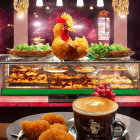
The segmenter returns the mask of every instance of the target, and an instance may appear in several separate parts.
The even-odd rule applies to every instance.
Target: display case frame
[[[48,65],[46,64],[53,65],[60,65],[58,64],[65,65],[94,65],[101,64],[99,65],[117,64],[137,64],[137,69],[138,73],[137,80],[138,84],[138,88],[136,89],[114,89],[114,91],[116,94],[117,95],[139,95],[140,91],[139,86],[140,88],[140,79],[139,81],[140,73],[139,71],[140,67],[140,61],[132,60],[111,60],[113,61],[107,60],[92,60],[87,58],[79,61],[61,61],[57,59],[52,58],[48,59],[42,58],[32,58],[26,59],[18,58],[14,58],[8,55],[4,55],[0,57],[0,67],[1,71],[0,75],[1,79],[0,88],[1,95],[42,95],[46,95],[50,96],[50,100],[52,98],[60,98],[60,96],[63,98],[77,98],[77,96],[85,96],[90,95],[93,91],[94,93],[94,89],[39,89],[41,88],[36,89],[26,88],[27,89],[22,88],[14,89],[5,89],[3,88],[4,80],[4,65],[35,65],[33,64],[39,65],[43,64]]]

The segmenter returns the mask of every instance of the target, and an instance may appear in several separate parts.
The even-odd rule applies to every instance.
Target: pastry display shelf
[[[121,73],[120,79],[122,77],[126,78],[126,82],[124,84],[119,82],[117,83],[112,83],[117,85],[114,86],[117,87],[120,85],[120,88],[115,88],[113,89],[117,96],[118,95],[139,95],[140,88],[139,84],[140,84],[139,80],[140,74],[139,70],[140,68],[140,62],[138,61],[133,60],[125,61],[126,60],[118,61],[114,60],[112,61],[96,60],[92,60],[92,61],[87,57],[83,58],[78,61],[61,61],[55,57],[47,58],[49,59],[41,58],[29,59],[13,58],[12,56],[8,55],[2,55],[4,56],[0,56],[0,70],[1,68],[0,77],[0,89],[1,95],[11,96],[12,95],[20,96],[24,95],[28,96],[33,95],[49,96],[49,101],[54,102],[57,100],[65,102],[66,97],[68,99],[69,97],[69,102],[75,98],[86,96],[90,96],[94,91],[94,87],[99,85],[101,83],[95,83],[94,79],[90,79],[93,80],[93,81],[88,82],[93,85],[89,86],[83,85],[86,83],[81,83],[79,84],[80,80],[76,78],[76,73],[74,69],[78,66],[82,66],[81,65],[85,67],[89,66],[96,67],[97,69],[97,74],[94,70],[93,75],[100,77],[105,73],[101,70],[109,66],[112,67],[126,67],[127,70],[117,70],[109,71],[111,70],[106,70],[106,73],[110,75],[115,71],[117,74],[117,72]],[[12,73],[12,69],[19,66],[24,66],[32,68],[30,69],[37,68],[41,71],[38,75],[39,76],[45,74],[49,76],[45,82],[40,87],[41,83],[33,83],[31,80],[31,83],[19,83],[6,83],[7,77],[11,78],[10,76]],[[66,78],[61,79],[60,78],[61,82],[66,83],[66,84],[72,80],[72,85],[67,87],[69,88],[70,87],[72,89],[63,88],[62,84],[61,86],[62,87],[58,89],[59,85],[56,85],[60,82],[56,80],[56,84],[52,83],[52,88],[50,85],[52,80],[54,80],[50,73],[49,74],[43,69],[51,66],[55,65],[59,67],[62,66],[67,66],[71,69],[67,71],[69,71],[70,75],[74,74],[74,79],[64,79]],[[87,75],[89,74],[83,74],[85,78],[90,78],[92,77]],[[72,86],[76,83],[78,85],[81,85],[78,87]],[[69,78],[68,74],[65,75]],[[127,81],[131,82],[132,83],[127,83]],[[129,85],[132,87],[133,88],[129,88]],[[37,75],[36,77],[33,78],[37,78]],[[115,79],[114,82],[116,82]],[[81,86],[83,87],[79,88]],[[24,81],[26,80],[25,78]]]

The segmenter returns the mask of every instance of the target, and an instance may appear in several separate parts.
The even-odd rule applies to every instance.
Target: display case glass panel
[[[62,62],[54,58],[46,59],[34,60],[36,59],[30,60],[25,59],[21,60],[8,58],[5,62],[1,63],[1,70],[2,68],[1,76],[2,74],[1,91],[2,95],[37,95],[60,94],[90,94],[95,91],[93,89],[103,83],[107,82],[113,89],[117,95],[139,95],[139,61],[128,61],[130,62],[124,61],[89,61],[89,59],[82,59],[79,61],[66,61]]]

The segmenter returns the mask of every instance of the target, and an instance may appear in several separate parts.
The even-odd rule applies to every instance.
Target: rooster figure
[[[87,55],[87,51],[89,47],[88,42],[85,37],[81,38],[76,37],[75,41],[72,40],[69,36],[69,31],[74,31],[73,25],[73,21],[72,17],[68,14],[64,13],[62,13],[61,17],[57,18],[56,20],[57,24],[55,26],[53,30],[54,32],[54,40],[52,44],[52,50],[55,56],[62,60],[78,60],[80,58],[85,57],[83,56]]]

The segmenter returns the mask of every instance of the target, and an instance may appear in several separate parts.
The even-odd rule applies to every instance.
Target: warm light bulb
[[[126,15],[122,15],[119,17],[123,18],[126,18]]]
[[[63,6],[63,1],[61,0],[57,0],[56,5],[59,6]]]
[[[97,0],[97,7],[103,7],[104,5],[104,1],[102,0]]]
[[[21,13],[17,14],[18,18],[21,19],[24,17],[24,13]]]
[[[36,2],[36,6],[41,7],[43,6],[43,0],[37,0]]]
[[[38,18],[38,15],[35,15],[35,18]]]
[[[42,24],[38,21],[36,21],[36,23],[35,21],[33,25],[36,27],[40,26]]]
[[[84,6],[84,1],[82,0],[77,0],[77,6],[80,7]]]
[[[47,5],[46,10],[49,10],[51,8],[48,6]]]
[[[89,6],[91,7],[88,9],[93,10],[94,9],[93,6]]]
[[[84,25],[83,24],[79,24],[77,25],[73,25],[73,28],[76,29],[83,29],[84,27]]]

